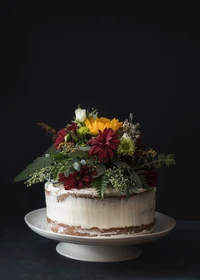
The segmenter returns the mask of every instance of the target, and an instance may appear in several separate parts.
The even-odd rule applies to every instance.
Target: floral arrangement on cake
[[[162,154],[158,154],[151,148],[146,147],[143,142],[140,130],[140,123],[133,123],[133,114],[130,113],[129,118],[121,122],[117,118],[110,119],[98,116],[98,111],[94,109],[90,111],[79,107],[75,111],[75,115],[72,121],[63,128],[58,131],[43,123],[38,123],[39,126],[46,130],[46,134],[51,134],[53,143],[51,147],[45,152],[43,156],[37,158],[23,171],[14,179],[15,182],[20,181],[25,181],[26,186],[42,182],[62,183],[67,191],[74,188],[78,189],[91,187],[95,188],[100,197],[104,199],[104,193],[107,188],[114,188],[121,193],[125,193],[128,195],[139,192],[142,188],[151,191],[157,186],[157,173],[156,169],[164,166],[170,166],[176,163],[173,154],[166,155]]]

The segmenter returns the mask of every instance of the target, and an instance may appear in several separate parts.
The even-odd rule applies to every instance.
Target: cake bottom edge
[[[61,234],[65,234],[75,236],[86,236],[90,237],[105,236],[109,237],[109,236],[133,234],[146,234],[154,232],[154,229],[156,220],[148,224],[143,225],[139,226],[121,227],[116,228],[102,229],[95,227],[88,229],[83,228],[80,226],[71,226],[61,223],[56,222],[58,221],[54,221],[47,217],[47,222],[50,229],[53,232]]]

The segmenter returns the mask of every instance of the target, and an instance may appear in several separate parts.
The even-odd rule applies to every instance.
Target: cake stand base
[[[139,247],[135,246],[105,246],[95,245],[97,246],[89,245],[72,244],[70,243],[60,242],[56,247],[56,251],[61,255],[65,257],[81,261],[94,262],[118,262],[130,260],[138,257],[141,255],[142,251]]]
[[[32,211],[25,216],[25,221],[27,224],[33,231],[42,236],[60,242],[56,247],[56,251],[61,255],[65,257],[81,261],[92,262],[118,262],[127,261],[139,257],[142,251],[138,245],[154,241],[163,237],[173,230],[177,222],[172,218],[164,214],[157,212],[155,214],[156,219],[156,223],[154,232],[146,234],[145,233],[135,234],[124,234],[120,235],[99,237],[79,236],[75,236],[64,234],[52,232],[49,228],[46,217],[46,208],[43,208]]]

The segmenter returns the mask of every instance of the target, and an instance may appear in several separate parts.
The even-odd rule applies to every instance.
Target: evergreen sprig
[[[102,176],[98,177],[95,181],[91,183],[91,186],[95,188],[97,192],[101,199],[105,198],[104,197],[104,194],[106,189],[109,184],[109,182],[108,177],[106,173],[105,172]]]

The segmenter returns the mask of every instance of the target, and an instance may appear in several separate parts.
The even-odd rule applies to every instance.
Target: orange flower
[[[99,134],[99,129],[102,133],[103,132],[105,128],[110,128],[114,131],[117,131],[123,124],[123,122],[119,122],[119,120],[115,118],[114,118],[111,120],[103,117],[99,118],[97,117],[96,119],[92,118],[89,118],[85,120],[85,124],[88,129],[89,129],[90,133],[96,135],[94,134]]]

